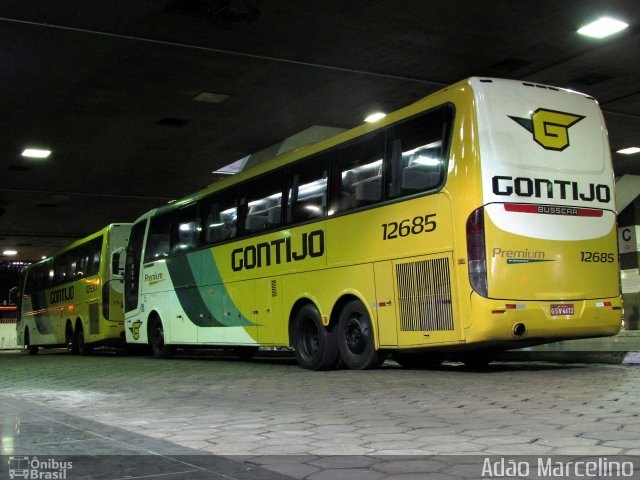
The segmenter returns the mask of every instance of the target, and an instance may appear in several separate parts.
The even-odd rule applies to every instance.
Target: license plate
[[[550,308],[550,312],[552,316],[565,315],[574,315],[575,311],[574,304],[551,304]]]

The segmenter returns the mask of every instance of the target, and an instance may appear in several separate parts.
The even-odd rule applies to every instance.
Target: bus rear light
[[[608,302],[596,302],[596,307],[601,307],[599,308],[606,307],[613,307],[612,302],[606,301]]]
[[[484,297],[488,296],[486,257],[484,222],[484,209],[481,207],[471,213],[467,221],[466,228],[467,245],[468,253],[469,277],[470,283],[474,291]]]

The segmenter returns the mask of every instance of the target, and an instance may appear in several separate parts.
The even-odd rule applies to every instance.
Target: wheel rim
[[[369,329],[368,324],[362,315],[355,313],[347,320],[345,331],[345,340],[348,348],[354,355],[360,355],[364,353],[367,346],[369,334]]]
[[[304,356],[311,357],[319,350],[319,333],[317,327],[313,321],[307,318],[301,325],[301,337],[300,348]]]

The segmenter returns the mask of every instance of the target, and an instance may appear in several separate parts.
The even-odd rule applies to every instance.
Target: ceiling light
[[[589,37],[598,38],[604,38],[627,28],[629,24],[607,17],[603,17],[581,28],[576,32]]]
[[[196,101],[211,103],[219,104],[230,98],[230,95],[203,91],[194,97],[193,100]]]
[[[381,112],[377,112],[372,114],[371,114],[365,118],[365,122],[370,123],[372,123],[377,121],[387,116],[386,115],[386,114]]]
[[[8,256],[12,256],[17,255],[18,252],[15,250],[4,250],[3,253],[3,255]]]
[[[35,158],[48,158],[52,152],[49,150],[41,149],[27,148],[22,152],[22,156],[24,157]]]
[[[628,155],[639,153],[640,153],[640,147],[637,147],[633,146],[635,147],[630,147],[618,150],[617,153]]]

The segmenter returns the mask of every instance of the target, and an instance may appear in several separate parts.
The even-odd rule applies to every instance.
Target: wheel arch
[[[379,338],[377,324],[377,317],[376,313],[359,291],[349,291],[343,293],[335,302],[331,311],[329,325],[331,329],[337,327],[340,314],[345,305],[351,301],[356,300],[360,302],[366,309],[369,315],[374,332],[374,341],[376,348],[380,348]]]
[[[166,325],[164,323],[160,314],[157,309],[152,309],[147,316],[146,321],[147,344],[150,345],[151,339],[150,331],[153,320],[159,320],[163,324],[163,328],[166,332]],[[166,333],[165,334],[166,339]]]

